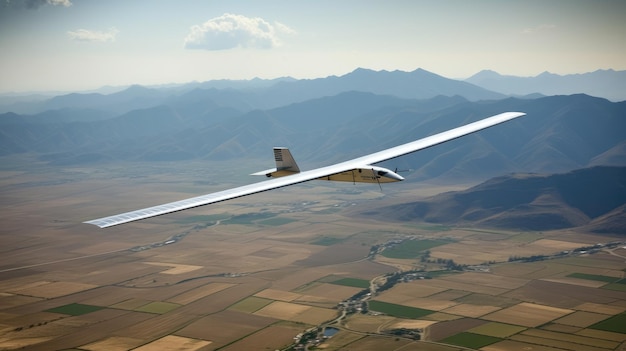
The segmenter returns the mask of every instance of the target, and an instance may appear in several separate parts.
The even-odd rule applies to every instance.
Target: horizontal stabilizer
[[[265,175],[268,177],[280,177],[294,174],[301,172],[295,160],[291,154],[288,148],[282,147],[274,147],[274,156],[276,164],[276,168],[274,168],[251,174],[254,175]]]

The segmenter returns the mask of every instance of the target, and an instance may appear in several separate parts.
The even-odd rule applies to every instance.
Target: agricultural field
[[[215,185],[197,182],[197,175],[212,176],[204,165],[190,163],[188,169],[172,169],[163,164],[121,165],[104,169],[68,168],[50,174],[33,162],[28,171],[12,173],[0,170],[0,188],[8,206],[3,206],[2,253],[0,260],[0,350],[212,350],[287,349],[302,332],[330,323],[340,331],[323,342],[323,349],[452,351],[470,347],[486,351],[531,348],[538,350],[619,350],[626,341],[626,293],[623,282],[626,250],[618,249],[535,262],[507,262],[509,257],[554,253],[617,238],[574,232],[524,233],[423,225],[389,224],[366,219],[354,220],[346,209],[372,201],[386,201],[376,187],[358,187],[349,192],[337,191],[337,185],[313,183],[232,201],[103,230],[80,222],[100,216],[219,190]],[[369,314],[354,313],[342,318],[338,305],[400,267],[429,271],[429,278],[401,282],[369,299]],[[429,250],[431,259],[452,259],[459,264],[490,264],[457,272],[442,270],[441,264],[420,261],[421,252]],[[404,243],[373,258],[367,258],[373,246],[402,239]],[[417,330],[421,340],[392,334],[398,330]]]

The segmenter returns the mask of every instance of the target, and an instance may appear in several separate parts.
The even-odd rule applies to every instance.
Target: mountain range
[[[118,115],[128,111],[178,99],[185,99],[184,95],[192,91],[203,91],[204,98],[218,99],[221,103],[228,101],[239,109],[268,109],[349,91],[371,92],[378,95],[387,95],[411,99],[429,99],[440,95],[449,96],[459,95],[471,101],[499,99],[509,96],[534,98],[542,96],[581,94],[606,98],[612,101],[626,101],[626,71],[602,70],[582,74],[560,75],[545,72],[535,77],[522,77],[501,75],[491,70],[484,70],[464,80],[449,79],[419,68],[411,72],[397,71],[376,71],[360,68],[342,76],[300,80],[288,77],[275,79],[221,80],[149,87],[138,86],[122,87],[107,87],[91,92],[64,94],[0,94],[0,113],[9,112],[32,115],[49,110],[86,108],[104,109]]]
[[[238,164],[251,164],[250,172],[258,171],[257,165],[273,166],[270,149],[275,146],[290,147],[301,168],[306,169],[327,165],[389,148],[506,111],[525,111],[526,116],[481,132],[383,163],[385,167],[411,171],[403,174],[408,182],[430,180],[468,183],[514,173],[552,174],[599,166],[625,167],[626,161],[626,101],[616,102],[584,94],[545,96],[536,94],[520,97],[510,97],[467,82],[448,79],[423,70],[408,72],[379,72],[360,69],[343,76],[309,80],[280,79],[269,81],[222,81],[156,88],[134,86],[112,93],[73,93],[45,99],[21,99],[3,107],[10,110],[0,114],[0,156],[36,158],[52,167],[96,166],[103,167],[115,162],[202,160],[210,167],[213,162],[228,160]],[[552,222],[567,225],[590,225],[600,217],[617,224],[626,210],[590,214],[571,204],[556,206],[557,200],[569,196],[564,193],[528,191],[535,196],[526,203],[515,203],[514,213],[525,213],[524,209],[544,209]],[[513,217],[472,206],[465,208],[459,218],[490,226],[521,226]],[[519,188],[522,181],[547,182],[546,177],[518,176],[509,182],[501,179],[482,187],[500,184]],[[603,186],[603,177],[584,178],[586,188],[593,191]],[[433,209],[423,210],[425,205],[417,205],[424,220],[439,220]],[[544,228],[541,220],[531,220],[525,229]],[[463,204],[459,198],[447,196],[436,201]],[[551,212],[549,208],[558,209],[559,219]],[[479,190],[473,189],[475,196],[484,196]],[[470,80],[493,75],[484,73]],[[494,193],[507,193],[503,187]]]
[[[73,165],[93,162],[120,161],[170,161],[196,159],[223,160],[236,158],[266,160],[273,146],[289,146],[302,165],[322,166],[404,143],[505,111],[521,111],[529,114],[514,122],[386,163],[388,167],[414,170],[406,176],[410,181],[434,178],[480,180],[510,172],[560,172],[597,165],[626,165],[626,104],[581,94],[535,98],[509,98],[463,82],[448,79],[423,70],[405,73],[357,70],[345,76],[301,81],[281,80],[259,87],[223,88],[196,86],[192,89],[170,88],[159,89],[134,86],[113,94],[67,94],[31,104],[30,109],[44,111],[31,114],[8,112],[0,115],[0,155],[33,153],[52,165]]]
[[[593,167],[560,174],[547,175],[535,174],[516,174],[497,177],[463,191],[449,192],[418,201],[410,201],[400,204],[373,208],[363,211],[358,211],[360,215],[387,221],[410,221],[519,230],[543,231],[576,227],[583,227],[588,231],[600,233],[610,233],[626,235],[626,167]]]
[[[503,75],[490,70],[484,70],[465,80],[465,81],[489,90],[508,95],[518,95],[522,96],[534,94],[551,95],[567,95],[583,93],[588,95],[606,98],[613,101],[626,101],[626,71],[616,71],[609,69],[581,74],[559,75],[548,72],[544,72],[534,77],[522,77]]]

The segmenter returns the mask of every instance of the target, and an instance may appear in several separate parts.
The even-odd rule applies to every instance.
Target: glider
[[[264,175],[273,179],[268,180],[196,197],[88,221],[84,222],[103,228],[206,205],[270,190],[317,179],[322,180],[360,182],[379,183],[402,181],[403,177],[388,169],[372,165],[377,163],[411,153],[476,132],[481,130],[526,115],[521,112],[506,112],[421,139],[371,154],[336,164],[307,171],[301,172],[288,149],[284,148],[273,148],[277,167],[253,174]]]

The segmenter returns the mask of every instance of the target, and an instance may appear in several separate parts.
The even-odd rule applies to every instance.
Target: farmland
[[[390,349],[448,351],[468,346],[493,351],[516,347],[616,350],[626,341],[626,292],[621,290],[626,250],[619,247],[536,262],[508,262],[508,257],[547,254],[619,239],[574,231],[534,233],[381,223],[373,220],[354,220],[343,209],[374,201],[386,201],[375,187],[357,186],[353,192],[341,193],[332,184],[312,183],[273,192],[103,230],[79,222],[95,217],[216,190],[194,182],[197,172],[205,172],[204,165],[190,164],[183,170],[150,164],[102,169],[66,169],[50,175],[34,163],[23,173],[0,172],[3,195],[11,205],[3,207],[3,253],[0,262],[0,349],[51,350],[153,350],[173,347],[183,350],[281,349],[288,347],[299,334],[338,318],[337,304],[366,289],[400,267],[428,272],[428,278],[401,282],[369,299],[370,314],[353,313],[334,325],[341,331],[323,342],[327,350],[350,349],[371,350]],[[399,240],[401,245],[368,259],[371,247]],[[452,274],[440,262],[451,259],[468,267]],[[393,336],[392,331],[417,330],[422,340]],[[423,250],[431,251],[428,262],[420,259]],[[187,233],[172,243],[164,244],[179,233]]]

